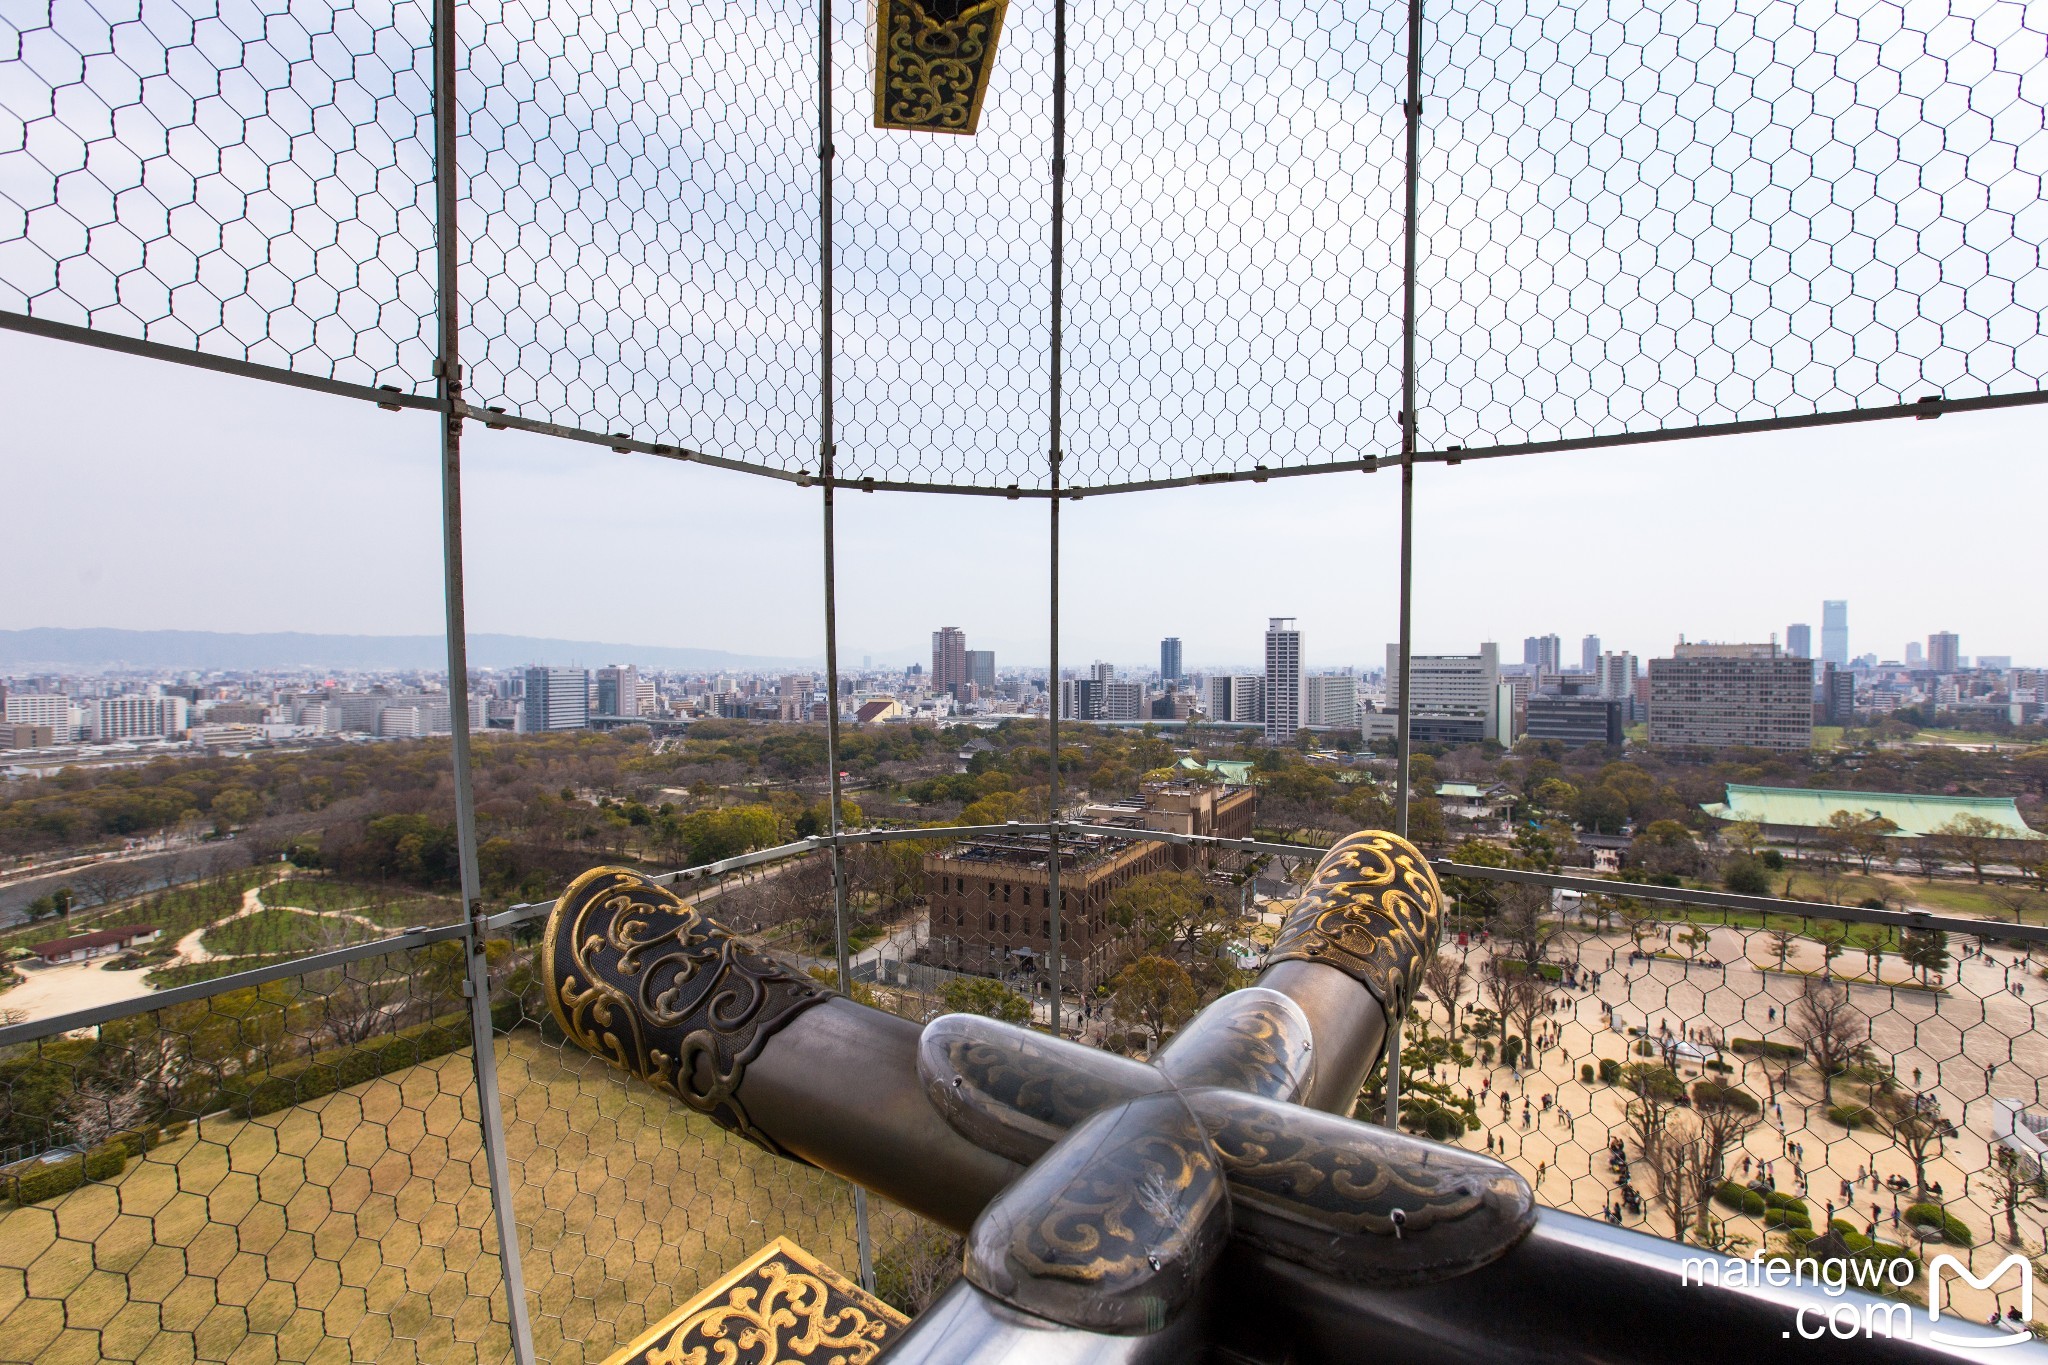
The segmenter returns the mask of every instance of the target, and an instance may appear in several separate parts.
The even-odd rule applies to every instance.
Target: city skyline
[[[78,517],[25,518],[0,548],[0,574],[36,589],[6,596],[0,626],[432,634],[441,616],[437,468],[430,416],[368,410],[342,400],[11,335],[0,338],[0,394],[13,418],[0,440],[23,506],[76,507]],[[2048,470],[1997,454],[2032,436],[2025,413],[1982,413],[1904,423],[1426,468],[1417,479],[1415,650],[1445,653],[1546,632],[1650,656],[1686,639],[1764,639],[1793,621],[1819,626],[1823,599],[1851,600],[1851,650],[1898,657],[1906,641],[1953,629],[1971,649],[2048,662],[2048,613],[2017,611],[2013,593],[1958,594],[1938,576],[1867,573],[1817,536],[1788,536],[1778,517],[1761,515],[1748,491],[1764,486],[1797,524],[1853,524],[1908,551],[1895,490],[1924,478],[1930,459],[1961,486],[1988,480],[2012,506],[2048,502]],[[744,475],[580,448],[566,454],[542,438],[501,431],[471,441],[465,486],[470,626],[473,631],[695,646],[803,659],[822,653],[821,568],[809,504],[789,488]],[[1160,633],[1180,635],[1188,667],[1256,663],[1261,626],[1278,600],[1305,623],[1309,668],[1373,661],[1396,632],[1397,483],[1384,476],[1307,479],[1086,500],[1063,507],[1063,655],[1138,661],[1153,656]],[[843,656],[916,659],[936,619],[955,621],[1005,660],[1046,658],[1044,514],[1038,502],[881,493],[841,500],[839,564]],[[1235,553],[1234,572],[1208,575],[1193,602],[1182,575],[1131,571],[1132,545],[1179,546],[1188,555]],[[647,548],[594,594],[549,546],[627,544],[643,526]],[[1972,546],[1984,582],[2020,584],[2031,578],[2025,537],[1990,535]],[[1536,524],[1551,543],[1599,546],[1583,572],[1518,573]],[[81,426],[74,415],[86,395],[120,394]],[[95,471],[84,497],[77,470]]]

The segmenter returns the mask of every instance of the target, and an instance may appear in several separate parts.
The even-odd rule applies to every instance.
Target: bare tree
[[[146,875],[132,864],[116,860],[103,860],[78,869],[72,875],[72,880],[99,906],[107,906],[134,895],[146,881]]]
[[[1424,973],[1424,985],[1431,995],[1443,1005],[1446,1011],[1448,1033],[1455,1035],[1458,1004],[1469,972],[1463,960],[1440,951],[1431,960]]]
[[[1546,992],[1543,978],[1526,962],[1510,964],[1495,954],[1484,963],[1480,977],[1482,990],[1492,1002],[1501,1019],[1504,1039],[1510,1034],[1520,1034],[1525,1056],[1532,1052],[1534,1027],[1543,1012]]]
[[[1990,1173],[1993,1184],[1993,1212],[2004,1217],[2006,1228],[2006,1241],[2017,1246],[2022,1241],[2016,1215],[2022,1209],[2037,1209],[2048,1200],[2048,1180],[2044,1180],[2040,1167],[2005,1147],[2001,1146],[1994,1149],[1994,1170]]]
[[[1804,984],[1802,995],[1786,1011],[1791,1032],[1822,1077],[1824,1102],[1831,1105],[1833,1078],[1859,1055],[1869,1036],[1867,1020],[1850,1004],[1848,987],[1836,983],[1810,978]]]
[[[145,1122],[149,1105],[139,1087],[121,1084],[110,1079],[94,1079],[82,1082],[63,1103],[62,1112],[71,1127],[74,1139],[80,1146],[89,1148],[99,1145],[113,1135],[139,1126]]]
[[[1906,1154],[1914,1169],[1918,1200],[1924,1201],[1928,1195],[1927,1164],[1932,1158],[1941,1154],[1945,1138],[1955,1132],[1953,1125],[1941,1115],[1933,1098],[1896,1088],[1888,1088],[1872,1094],[1870,1110],[1882,1131]]]

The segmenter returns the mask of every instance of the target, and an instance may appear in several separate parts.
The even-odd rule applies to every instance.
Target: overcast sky
[[[1583,633],[1650,655],[1678,638],[1761,639],[1797,620],[1818,626],[1822,597],[1849,599],[1852,650],[1898,658],[1906,640],[1953,628],[1965,651],[2048,664],[2038,512],[2048,501],[2041,409],[1426,468],[1417,473],[1416,645],[1420,651],[1461,651],[1495,638],[1512,661],[1526,634],[1558,632],[1571,659]],[[441,629],[437,478],[432,418],[0,332],[0,447],[9,511],[0,540],[0,625],[426,634]],[[822,650],[819,495],[783,483],[511,433],[474,432],[467,468],[469,613],[476,630],[801,656]],[[1398,476],[1391,471],[1097,498],[1064,505],[1063,662],[1155,663],[1159,636],[1181,635],[1190,667],[1255,662],[1268,615],[1296,616],[1310,665],[1377,665],[1396,626]],[[1003,663],[1045,659],[1046,505],[943,495],[842,495],[839,598],[844,659],[916,657],[937,625],[958,625]]]
[[[1845,25],[1808,6],[1529,3],[1441,14],[1428,28],[1417,373],[1423,440],[1483,445],[2031,388],[2048,372],[2044,101],[2019,80],[2040,70],[2043,34],[2017,5],[1975,24],[1925,0]],[[1342,460],[1398,448],[1404,10],[1372,0],[1327,0],[1254,25],[1241,10],[1098,9],[1073,34],[1064,442],[1078,482]],[[464,356],[473,401],[797,469],[813,459],[817,350],[814,10],[801,0],[555,7],[468,0],[480,36],[462,65]],[[34,125],[0,154],[0,200],[41,207],[0,227],[0,306],[362,382],[426,384],[433,272],[424,10],[348,11],[394,30],[371,57],[279,27],[232,40],[226,18],[198,20],[189,53],[142,81],[54,61],[0,66],[0,96]],[[1964,651],[2048,664],[2038,521],[2048,493],[2037,410],[1424,468],[1417,479],[1416,647],[1430,653],[1553,632],[1657,656],[1679,637],[1763,640],[1848,598],[1853,652],[1901,658],[1906,640],[1955,629]],[[1,625],[421,633],[442,628],[434,419],[0,332]],[[872,129],[870,12],[842,5],[835,39],[837,440],[842,473],[1035,483],[1046,426],[1050,10],[1012,6],[980,130],[971,140]],[[469,622],[478,631],[805,657],[821,650],[819,495],[783,483],[512,433],[474,432],[467,465]],[[1268,616],[1296,617],[1311,666],[1378,666],[1396,629],[1397,473],[1094,498],[1064,507],[1063,662],[1149,663],[1173,633],[1192,667],[1255,664]],[[1033,501],[880,493],[843,500],[839,595],[844,658],[909,661],[947,624],[1010,664],[1046,659],[1046,505]],[[196,97],[172,68],[228,53],[242,65]],[[85,47],[111,19],[67,13]]]

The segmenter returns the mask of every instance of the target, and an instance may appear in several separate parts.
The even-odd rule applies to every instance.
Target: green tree
[[[1933,831],[1933,835],[1950,857],[1971,867],[1978,883],[1985,883],[1984,865],[1993,858],[2004,839],[2004,829],[1996,823],[1977,815],[1965,813],[1957,816]]]
[[[1029,999],[1000,982],[991,979],[958,977],[947,981],[941,991],[941,1001],[949,1012],[974,1014],[1012,1023],[1023,1023],[1031,1017],[1031,1005]]]
[[[1112,1013],[1127,1024],[1145,1027],[1156,1045],[1193,1015],[1201,1000],[1189,973],[1174,960],[1150,954],[1128,964],[1112,979]]]
[[[728,807],[692,813],[681,821],[681,833],[690,850],[690,866],[718,861],[757,849],[774,846],[781,838],[781,824],[772,808],[757,804]]]
[[[1933,974],[1947,971],[1951,961],[1947,934],[1941,931],[1910,929],[1904,932],[1898,953],[1914,970],[1923,982],[1930,983]]]
[[[1155,954],[1196,945],[1200,937],[1211,928],[1218,914],[1212,894],[1199,877],[1189,873],[1166,871],[1138,877],[1113,893],[1106,906],[1108,921],[1128,937],[1139,952]]]
[[[1691,831],[1675,820],[1664,819],[1652,822],[1631,841],[1630,861],[1650,874],[1680,876],[1695,875],[1703,866],[1703,857]]]

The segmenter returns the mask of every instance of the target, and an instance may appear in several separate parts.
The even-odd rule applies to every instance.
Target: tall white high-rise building
[[[1291,742],[1302,725],[1302,666],[1301,635],[1293,618],[1270,618],[1265,640],[1264,734],[1269,742]]]
[[[585,669],[549,668],[534,667],[526,670],[522,729],[529,733],[587,728],[589,723],[590,675]]]
[[[1360,723],[1358,680],[1349,672],[1309,674],[1303,677],[1303,724],[1312,728],[1334,728],[1355,729]]]
[[[1212,675],[1207,680],[1207,714],[1210,720],[1217,722],[1263,724],[1263,680],[1255,675]]]
[[[1821,661],[1825,663],[1833,663],[1840,667],[1847,667],[1849,663],[1848,617],[1848,603],[1844,600],[1824,600],[1823,606]]]
[[[1629,699],[1633,697],[1640,670],[1639,658],[1631,652],[1605,652],[1598,658],[1595,670],[1599,695],[1606,699]]]

